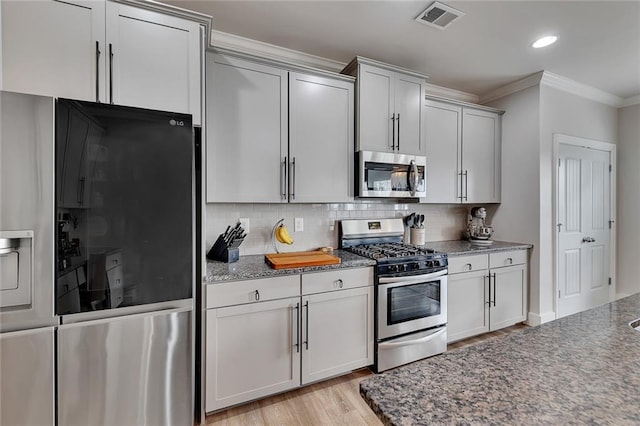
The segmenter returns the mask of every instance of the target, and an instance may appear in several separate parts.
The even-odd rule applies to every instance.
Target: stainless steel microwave
[[[395,198],[418,198],[426,196],[426,157],[422,156],[366,151],[359,151],[357,156],[358,160],[358,178],[356,183],[358,197]]]

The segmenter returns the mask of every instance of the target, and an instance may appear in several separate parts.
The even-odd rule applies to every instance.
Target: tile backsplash
[[[410,203],[406,204],[364,200],[351,203],[325,204],[206,204],[206,246],[208,250],[220,234],[224,232],[227,226],[235,224],[240,218],[249,218],[250,232],[240,248],[240,255],[261,254],[274,251],[271,238],[272,228],[278,220],[284,218],[286,225],[294,240],[294,245],[284,246],[278,243],[279,250],[284,252],[309,250],[324,246],[338,247],[338,220],[354,218],[382,218],[403,217],[413,212],[425,215],[426,241],[460,240],[462,231],[466,228],[467,214],[472,206],[423,204]],[[304,231],[294,233],[294,218],[302,218],[304,222]]]

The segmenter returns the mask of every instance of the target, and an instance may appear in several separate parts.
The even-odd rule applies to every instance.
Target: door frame
[[[558,214],[559,198],[558,187],[558,163],[560,155],[560,144],[564,144],[569,145],[608,152],[610,156],[610,163],[611,167],[610,178],[610,210],[609,214],[611,223],[610,242],[610,275],[612,282],[609,288],[609,301],[615,300],[617,282],[616,277],[616,193],[617,182],[616,179],[617,174],[616,161],[616,144],[579,137],[571,136],[559,133],[553,133],[553,189],[553,227],[552,231],[553,237],[553,268],[554,286],[553,305],[556,318],[558,318],[558,298],[559,284],[558,267],[559,261]]]

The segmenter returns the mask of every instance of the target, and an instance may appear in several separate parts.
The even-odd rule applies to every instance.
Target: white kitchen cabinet
[[[527,250],[515,250],[470,256],[457,256],[449,258],[448,292],[448,317],[447,334],[449,343],[486,332],[504,328],[526,320],[527,298]]]
[[[106,43],[105,51],[108,65],[108,98],[111,103],[160,110],[193,114],[193,124],[200,124],[201,96],[201,52],[199,23],[153,11],[142,9],[119,3],[106,1]]]
[[[1,34],[1,89],[6,90],[92,101],[96,101],[193,114],[193,123],[200,124],[201,96],[201,60],[200,25],[196,22],[162,13],[114,2],[73,0],[69,1],[45,0],[40,1],[4,0],[0,3]]]
[[[220,54],[209,54],[207,58],[209,69],[213,71],[207,74],[207,112],[208,116],[207,159],[207,202],[344,202],[352,199],[353,165],[353,82],[342,76],[316,75],[291,71],[257,60]]]
[[[1,69],[0,73],[1,89],[11,91],[92,101],[105,101],[105,2],[75,0],[65,1],[43,1],[1,0],[0,5]]]
[[[209,412],[276,393],[373,364],[373,268],[351,268],[330,271],[214,284],[206,286],[205,375],[205,410]]]
[[[300,383],[300,376],[298,315],[299,297],[207,310],[206,317],[206,410],[208,412],[275,393],[298,387]]]
[[[425,103],[426,115],[426,153],[428,161],[427,168],[427,196],[421,201],[431,203],[496,203],[501,201],[501,111],[490,109],[481,109],[428,98]]]
[[[302,275],[303,292],[319,290],[315,284],[319,281],[337,284],[332,291],[303,295],[302,300],[301,342],[302,362],[301,384],[307,384],[373,364],[373,292],[371,268],[362,269],[346,270],[343,279],[340,271]],[[307,279],[315,281],[307,286]],[[353,285],[359,286],[355,288],[348,288]]]
[[[347,202],[353,199],[353,172],[354,105],[353,82],[295,72],[289,72],[289,153],[292,166],[289,176],[289,191],[290,201],[301,202]]]
[[[424,112],[425,76],[408,70],[357,56],[342,72],[357,77],[357,150],[392,152],[402,154],[425,155],[424,136]]]

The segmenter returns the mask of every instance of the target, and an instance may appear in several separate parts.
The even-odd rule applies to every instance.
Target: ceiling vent
[[[442,3],[435,1],[426,9],[418,15],[415,20],[426,25],[441,29],[445,29],[447,27],[458,18],[466,14]]]

